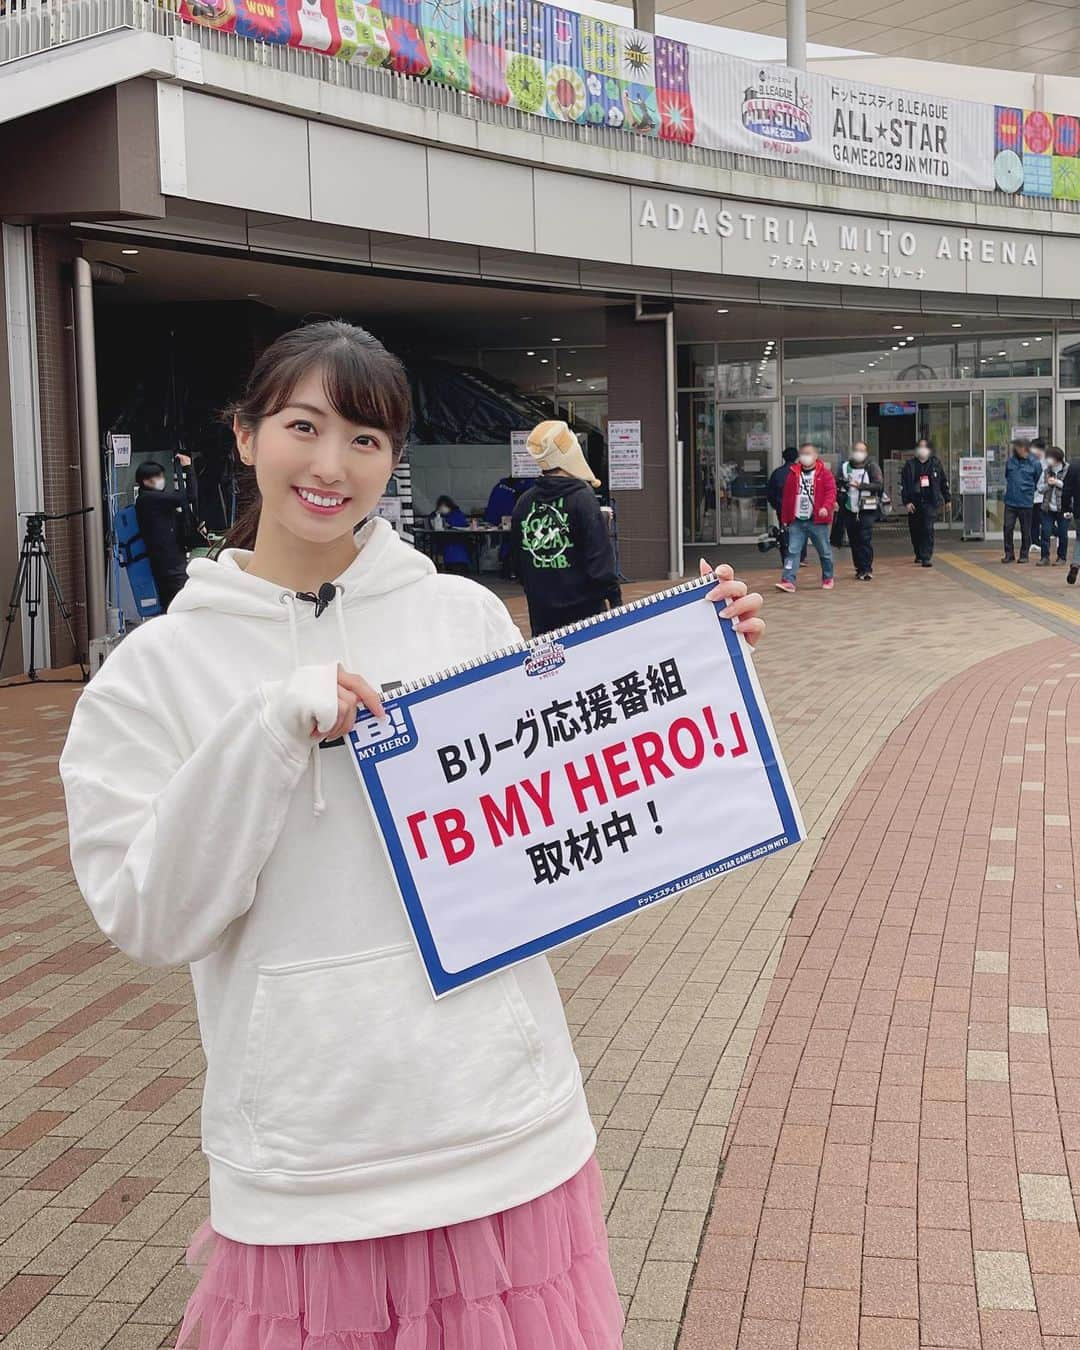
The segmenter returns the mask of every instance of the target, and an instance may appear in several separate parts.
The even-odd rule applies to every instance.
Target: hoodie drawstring
[[[322,789],[322,773],[319,741],[314,738],[311,750],[313,762],[312,812],[317,817],[324,813],[326,804]],[[290,592],[284,592],[281,597],[281,603],[286,607],[294,669],[299,669],[301,663],[296,611],[296,597]],[[348,647],[341,602],[343,587],[337,586],[337,608],[338,631],[346,661],[348,660]]]

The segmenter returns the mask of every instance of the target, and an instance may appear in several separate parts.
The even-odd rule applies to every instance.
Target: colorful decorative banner
[[[1080,200],[1080,121],[1076,116],[1000,106],[995,108],[995,147],[994,170],[995,188],[1005,193],[1069,200]]]
[[[913,182],[1071,200],[1080,200],[1080,121],[1075,116],[965,102],[766,66],[620,26],[537,0],[182,0],[179,13],[187,20],[265,42],[313,50],[354,63],[382,67],[447,85],[483,100],[554,120],[623,129],[639,134],[775,161],[791,160],[894,183]]]

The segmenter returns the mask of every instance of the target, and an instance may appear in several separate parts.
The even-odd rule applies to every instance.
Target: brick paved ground
[[[842,582],[831,597],[813,588],[769,602],[770,634],[758,663],[811,834],[807,844],[560,951],[554,962],[586,1076],[608,1185],[613,1259],[628,1314],[627,1350],[671,1348],[687,1307],[684,1346],[736,1346],[745,1302],[742,1345],[841,1346],[862,1287],[867,1344],[903,1348],[920,1297],[927,1336],[971,1324],[975,1268],[954,1235],[976,1231],[982,1301],[1009,1299],[1016,1338],[985,1343],[1024,1350],[1027,1318],[1062,1331],[1080,1271],[1080,1246],[1069,1196],[1070,1111],[1080,1122],[1080,1088],[1058,1066],[1071,1057],[1066,985],[1075,978],[1076,924],[1064,807],[1026,783],[1064,783],[1064,731],[1056,714],[1076,687],[1071,649],[1060,639],[1039,651],[1053,616],[944,569],[930,574],[890,560],[872,588]],[[202,1062],[186,971],[143,971],[117,952],[93,928],[69,877],[56,761],[76,690],[0,690],[0,1332],[7,1347],[148,1350],[169,1343],[191,1282],[181,1263],[185,1241],[206,1213],[205,1173],[197,1141]],[[713,1198],[725,1133],[758,1028],[757,1059],[720,1192]],[[976,1230],[962,1227],[959,1120],[965,1101],[979,1128],[964,1154]],[[1050,959],[1040,1000],[1044,816]],[[1066,1131],[1054,1149],[1046,1088],[1053,1068]],[[758,1103],[767,1075],[781,1074],[796,1089],[782,1102]],[[946,1018],[923,1065],[926,1038],[912,1008],[939,1014]],[[916,1213],[929,1246],[893,1254]],[[958,1005],[972,980],[978,984],[970,1044]],[[853,845],[856,822],[882,834],[868,859]],[[788,1117],[809,1092],[823,1120]],[[863,990],[838,1001],[839,980],[855,981],[864,960]],[[821,1195],[821,1217],[811,1252],[809,1200]],[[870,1186],[874,1222],[852,1224]],[[908,716],[928,699],[943,701],[931,720]],[[938,739],[921,759],[913,750],[931,724]],[[918,1285],[917,1259],[942,1279]],[[971,694],[952,679],[975,666]],[[916,1058],[933,1094],[919,1098]],[[979,974],[961,974],[978,946]],[[854,811],[842,807],[862,774]],[[780,1002],[804,994],[798,1013]],[[1034,1287],[1039,1313],[1022,1304]]]

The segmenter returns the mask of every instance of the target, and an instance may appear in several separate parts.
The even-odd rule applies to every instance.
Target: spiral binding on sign
[[[713,575],[696,578],[676,586],[546,633],[538,637],[489,652],[475,659],[449,667],[430,675],[394,688],[390,697],[396,698],[423,690],[444,679],[451,678],[512,655],[524,655],[557,642],[562,638],[605,623],[619,616],[644,609],[673,597],[717,584],[717,578]]]

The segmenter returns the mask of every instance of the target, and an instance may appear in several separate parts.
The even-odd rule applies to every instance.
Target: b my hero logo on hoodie
[[[521,524],[523,550],[537,569],[565,570],[570,567],[569,553],[572,543],[569,515],[565,507],[564,498],[551,501],[535,500]]]

